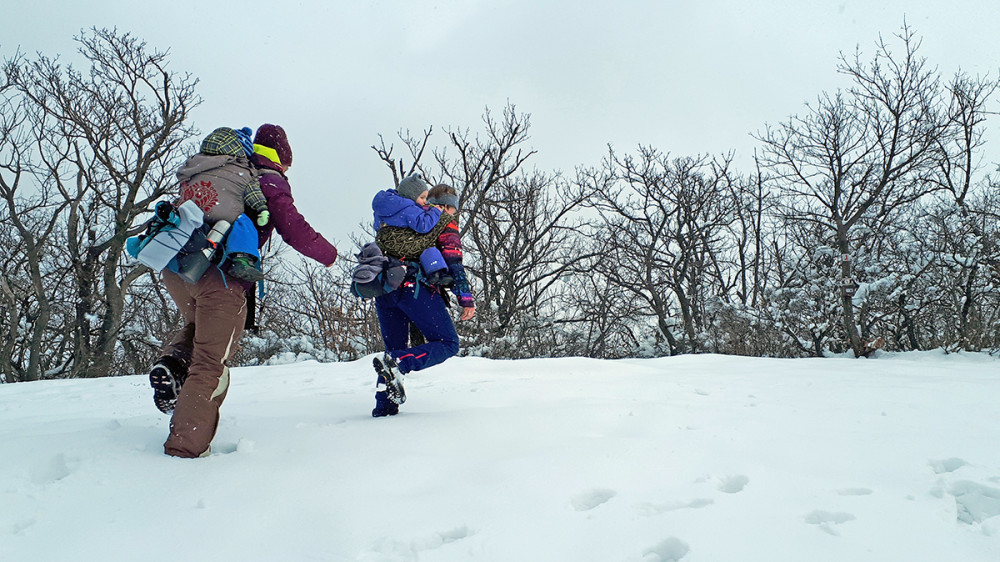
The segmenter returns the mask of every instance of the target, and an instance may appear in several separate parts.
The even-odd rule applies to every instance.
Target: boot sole
[[[373,358],[373,365],[379,377],[380,381],[386,385],[386,390],[390,401],[398,405],[403,404],[406,400],[405,390],[401,382],[396,376],[392,369],[385,365],[379,357]]]
[[[173,411],[180,391],[180,385],[166,367],[159,366],[153,368],[149,376],[150,385],[154,391],[154,403],[161,412],[168,414]]]

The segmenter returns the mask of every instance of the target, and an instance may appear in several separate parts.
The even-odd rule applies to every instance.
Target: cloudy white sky
[[[75,34],[94,25],[132,32],[153,47],[170,50],[172,69],[196,75],[204,102],[194,114],[195,125],[205,133],[216,127],[279,123],[287,129],[296,159],[290,174],[294,195],[308,218],[346,253],[355,251],[347,236],[370,216],[370,195],[391,183],[391,177],[371,148],[380,133],[392,140],[400,129],[419,131],[433,125],[442,145],[446,127],[479,129],[484,108],[500,111],[508,102],[531,116],[531,147],[538,151],[533,163],[540,169],[570,172],[578,165],[598,165],[609,143],[626,152],[643,143],[676,155],[719,154],[735,149],[738,163],[748,162],[755,144],[749,134],[801,111],[805,103],[844,84],[836,72],[837,55],[860,47],[868,55],[880,33],[889,38],[906,21],[923,39],[921,53],[949,79],[959,68],[973,75],[996,75],[1000,69],[1000,3],[995,0],[888,0],[876,2],[849,0],[704,0],[621,0],[613,3],[530,0],[482,1],[327,0],[243,1],[238,11],[228,2],[176,0],[152,5],[123,0],[38,0],[5,6],[0,25],[0,56],[8,58],[18,47],[22,52],[72,55]],[[206,53],[222,36],[243,49],[244,56],[211,56]],[[994,123],[989,137],[1000,147],[1000,128]]]

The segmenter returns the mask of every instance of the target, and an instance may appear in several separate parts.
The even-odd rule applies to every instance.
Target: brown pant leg
[[[246,314],[245,294],[242,286],[229,278],[227,286],[219,270],[211,270],[196,284],[178,288],[179,292],[190,294],[193,303],[194,327],[191,360],[188,375],[177,401],[170,426],[170,434],[164,445],[165,453],[174,456],[192,458],[206,453],[218,427],[219,411],[229,386],[229,370],[225,362],[231,355],[242,332]],[[168,290],[173,293],[168,283]]]
[[[175,333],[171,341],[162,347],[161,356],[173,357],[186,368],[190,366],[193,349],[193,343],[195,327],[195,303],[193,295],[194,286],[186,282],[170,271],[164,270],[162,280],[167,290],[186,322],[185,326]]]

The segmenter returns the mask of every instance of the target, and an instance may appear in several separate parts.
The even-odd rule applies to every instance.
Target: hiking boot
[[[264,276],[263,272],[256,268],[248,258],[234,258],[229,269],[229,274],[238,279],[251,282],[255,282],[263,280]]]
[[[399,405],[391,401],[388,397],[387,391],[382,391],[376,392],[375,396],[376,400],[376,405],[372,412],[372,417],[382,417],[397,415],[399,410]]]
[[[403,374],[399,369],[398,365],[393,357],[386,352],[381,358],[377,357],[373,358],[373,365],[378,376],[377,387],[377,391],[382,391],[384,385],[384,390],[387,394],[388,399],[393,403],[398,405],[404,403],[406,399],[405,390],[403,386]]]
[[[186,375],[181,364],[175,359],[171,357],[164,357],[152,367],[149,376],[150,385],[154,391],[154,403],[161,412],[169,414],[173,411]]]

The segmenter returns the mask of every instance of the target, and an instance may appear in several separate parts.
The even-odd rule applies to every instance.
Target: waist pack
[[[126,240],[126,252],[138,261],[156,271],[171,270],[190,283],[196,283],[211,264],[219,262],[225,251],[216,251],[222,248],[231,225],[226,221],[218,221],[210,228],[204,221],[204,213],[193,201],[189,200],[176,207],[166,202],[157,204],[155,216],[147,223],[146,232]]]
[[[366,300],[393,292],[400,287],[406,275],[406,265],[398,259],[383,255],[375,241],[365,245],[357,256],[359,263],[352,272],[351,293]]]

